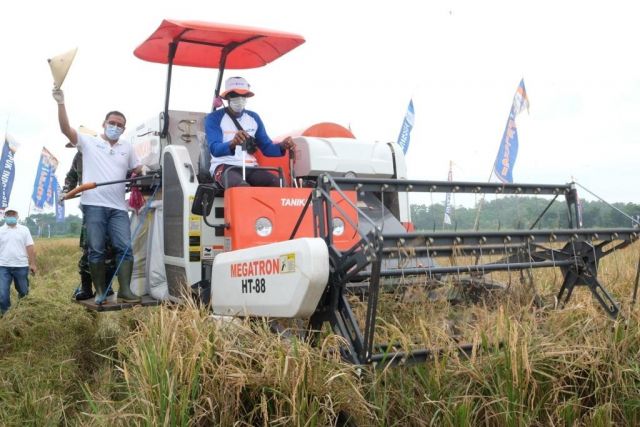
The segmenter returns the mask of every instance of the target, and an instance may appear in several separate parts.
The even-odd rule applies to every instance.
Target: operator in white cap
[[[285,155],[287,151],[295,149],[295,144],[290,136],[279,143],[274,143],[267,134],[263,122],[257,113],[245,109],[247,98],[254,96],[246,79],[242,77],[231,77],[225,81],[225,90],[220,97],[227,101],[227,107],[212,112],[205,118],[205,127],[208,145],[212,156],[210,172],[216,181],[225,188],[233,187],[243,184],[242,165],[246,166],[246,182],[253,186],[261,186],[266,187],[279,186],[279,180],[277,176],[266,170],[254,168],[258,165],[257,159],[253,154],[257,148],[267,157],[280,157]],[[247,149],[243,154],[242,145]]]

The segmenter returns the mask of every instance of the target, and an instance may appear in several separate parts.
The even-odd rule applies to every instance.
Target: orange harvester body
[[[270,243],[289,240],[312,189],[308,188],[274,188],[234,187],[225,191],[225,222],[230,226],[225,231],[225,237],[230,239],[230,249],[234,250],[258,246]],[[332,218],[341,218],[344,225],[344,232],[338,236],[334,235],[334,242],[339,250],[345,250],[351,248],[359,239],[356,229],[348,222],[350,221],[357,227],[358,216],[354,207],[356,203],[356,192],[345,192],[348,200],[343,199],[337,192],[332,192],[332,198],[344,212],[349,219],[335,207],[332,211]],[[312,204],[310,204],[294,238],[305,237],[314,237]],[[272,223],[272,231],[270,235],[262,237],[257,234],[255,225],[258,218],[266,218]]]

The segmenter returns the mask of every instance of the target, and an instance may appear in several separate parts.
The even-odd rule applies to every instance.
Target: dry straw
[[[639,252],[638,244],[607,257],[599,267],[599,277],[622,304],[624,317],[612,322],[585,289],[577,289],[569,305],[561,310],[552,308],[562,275],[552,270],[533,272],[535,288],[518,277],[492,276],[491,280],[510,283],[507,290],[472,303],[459,301],[451,284],[411,294],[400,292],[382,295],[376,337],[381,342],[397,342],[408,348],[420,346],[442,349],[431,361],[419,365],[379,368],[350,366],[339,359],[342,340],[324,329],[315,345],[309,343],[296,322],[275,324],[268,320],[228,321],[214,318],[204,309],[191,305],[142,308],[117,313],[91,314],[68,300],[77,283],[75,263],[79,254],[75,239],[38,243],[39,274],[33,281],[30,296],[18,302],[13,293],[13,307],[0,321],[0,417],[3,425],[94,425],[98,426],[161,425],[280,425],[287,426],[366,425],[424,426],[635,425],[640,424],[640,335],[638,309],[630,304]],[[468,358],[454,351],[459,342],[473,342],[476,351]],[[365,307],[355,300],[357,315],[361,318]]]

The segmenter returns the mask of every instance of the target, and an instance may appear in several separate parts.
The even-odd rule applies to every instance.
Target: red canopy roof
[[[249,27],[194,21],[186,21],[164,20],[158,28],[148,39],[135,49],[134,54],[139,58],[147,61],[168,64],[169,45],[173,42],[178,42],[175,57],[173,63],[177,65],[212,68],[219,68],[222,53],[224,48],[231,49],[227,57],[225,68],[236,69],[244,69],[260,67],[278,58],[306,41],[303,37],[295,34]]]

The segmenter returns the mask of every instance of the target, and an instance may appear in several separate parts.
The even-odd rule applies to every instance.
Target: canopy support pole
[[[170,93],[172,70],[174,60],[177,49],[177,42],[173,42],[169,44],[168,61],[167,77],[165,97],[164,114],[163,128],[161,134],[161,138],[166,138],[168,132],[169,124],[169,116],[168,112]]]

